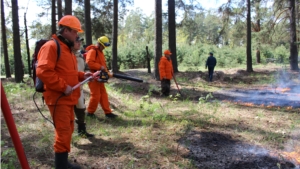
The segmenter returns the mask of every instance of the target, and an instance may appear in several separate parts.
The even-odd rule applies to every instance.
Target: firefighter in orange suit
[[[160,58],[159,67],[159,71],[161,83],[161,91],[162,95],[167,96],[169,96],[170,92],[170,81],[173,77],[173,69],[171,57],[172,53],[168,50],[166,50],[165,49],[164,54],[165,55]]]
[[[78,88],[73,91],[72,87],[93,74],[89,72],[86,73],[82,72],[78,72],[76,57],[71,50],[78,35],[78,32],[82,32],[80,21],[75,16],[67,15],[62,17],[58,24],[59,29],[56,34],[52,35],[52,39],[57,39],[60,47],[60,56],[57,60],[57,46],[54,40],[49,41],[43,45],[38,54],[38,63],[36,71],[37,77],[39,77],[44,84],[45,91],[43,95],[52,117],[55,128],[55,141],[54,145],[55,157],[55,169],[65,169],[67,168],[78,169],[82,167],[68,162],[68,154],[71,150],[70,146],[71,142],[72,134],[74,130],[74,107],[77,103],[80,96],[80,88]]]
[[[118,116],[115,114],[113,114],[109,104],[108,95],[106,91],[105,84],[101,82],[96,81],[92,81],[88,83],[90,90],[90,100],[87,109],[87,115],[88,117],[95,118],[95,113],[96,109],[97,109],[99,102],[104,112],[106,117],[111,118],[115,118]],[[105,36],[101,36],[103,37],[98,38],[97,43],[96,45],[91,45],[86,48],[87,52],[86,58],[86,62],[91,72],[94,72],[99,70],[103,71],[108,72],[109,76],[111,76],[108,71],[106,63],[106,60],[103,51],[105,48],[110,46],[109,39]]]

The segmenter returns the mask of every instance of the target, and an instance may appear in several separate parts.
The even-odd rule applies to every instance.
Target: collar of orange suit
[[[65,38],[60,34],[57,35],[57,36],[59,39],[60,40],[70,48],[70,49],[74,46],[74,42],[71,42]]]
[[[171,57],[169,56],[163,56],[167,58],[167,60],[171,60]]]

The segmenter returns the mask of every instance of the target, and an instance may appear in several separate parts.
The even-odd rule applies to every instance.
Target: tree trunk
[[[146,46],[146,50],[147,56],[146,57],[147,63],[148,73],[151,73],[150,58],[149,51],[148,50],[148,46]]]
[[[252,63],[251,46],[251,5],[250,0],[247,0],[247,45],[246,49],[247,59],[247,72],[253,72]]]
[[[299,71],[298,62],[298,53],[296,41],[297,36],[296,33],[296,23],[295,4],[295,0],[289,0],[290,4],[290,69],[295,71]]]
[[[26,17],[26,13],[24,13],[24,23],[25,31],[26,41],[27,57],[28,69],[29,77],[32,77],[31,72],[31,61],[29,45],[28,33],[27,24]]]
[[[113,0],[113,38],[112,45],[113,43],[112,48],[112,70],[113,72],[117,72],[118,71],[117,56],[118,52],[117,54],[117,49],[118,33],[118,0]]]
[[[12,19],[13,29],[13,41],[14,55],[14,59],[15,65],[14,63],[15,69],[15,73],[14,71],[15,77],[15,82],[18,83],[22,82],[23,80],[23,74],[24,76],[23,67],[21,54],[20,43],[20,36],[19,25],[18,6],[18,0],[11,0],[12,8],[12,15],[13,21]]]
[[[72,0],[65,0],[65,11],[64,15],[72,15]]]
[[[256,59],[257,63],[261,63],[260,57],[261,59],[260,55],[260,51],[257,47],[256,54]]]
[[[296,16],[296,21],[297,19],[296,24],[296,28],[299,28],[300,26],[300,3],[296,3],[296,8],[295,6],[296,12],[295,10]],[[300,29],[295,33],[298,33],[297,38],[298,36],[297,41],[298,47],[297,45],[298,49],[298,53],[300,49]],[[298,55],[299,57],[300,55],[300,54]]]
[[[57,11],[58,19],[59,21],[62,17],[62,1],[61,0],[57,0]]]
[[[256,25],[254,25],[254,28],[253,28],[255,32],[260,32],[261,28],[260,24],[261,16],[261,11],[260,6],[261,0],[256,0],[255,6],[256,16]],[[260,44],[261,38],[256,39],[258,40],[258,46],[256,50],[256,61],[259,65],[261,62],[260,48]]]
[[[178,72],[177,56],[176,51],[176,23],[175,6],[175,0],[168,0],[168,17],[169,25],[168,23],[169,37],[169,48],[172,54],[172,60],[173,68],[174,72]]]
[[[56,5],[56,0],[52,0],[51,9],[51,30],[52,34],[55,34],[56,32],[56,7],[55,3]]]
[[[1,0],[1,26],[2,38],[3,50],[4,56],[5,68],[6,78],[10,78],[11,76],[10,68],[9,63],[8,52],[7,47],[6,30],[5,22],[4,5],[3,0]]]
[[[154,67],[155,78],[156,80],[160,80],[158,65],[159,62],[162,55],[162,0],[155,0],[155,60],[154,64],[155,68]]]
[[[88,46],[92,44],[92,30],[91,25],[92,27],[91,20],[91,16],[90,12],[91,8],[90,4],[90,0],[84,0],[84,5],[85,9],[84,10],[85,14],[84,18],[85,16],[84,26],[85,24],[85,30],[86,46]]]

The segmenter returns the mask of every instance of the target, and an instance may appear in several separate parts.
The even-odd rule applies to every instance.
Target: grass
[[[177,93],[176,87],[172,86],[172,96],[165,98],[155,95],[152,91],[160,91],[159,83],[155,82],[149,84],[148,88],[134,84],[113,80],[106,86],[112,106],[120,118],[114,120],[106,119],[100,107],[96,112],[97,119],[86,119],[88,131],[96,135],[94,139],[86,139],[78,137],[75,132],[73,135],[70,159],[75,160],[86,168],[137,168],[141,169],[156,168],[197,168],[191,159],[185,156],[190,152],[187,147],[188,141],[182,143],[181,139],[187,137],[189,131],[195,130],[225,133],[230,134],[234,139],[255,145],[278,150],[283,149],[290,133],[299,127],[300,120],[299,111],[295,110],[278,109],[262,107],[249,107],[228,102],[223,102],[214,98],[212,92],[219,90],[225,86],[249,88],[256,85],[266,85],[274,81],[275,76],[263,74],[252,74],[247,77],[257,80],[252,84],[240,82],[221,83],[222,87],[217,83],[213,84],[202,82],[190,83],[190,77],[177,77],[177,81],[182,87],[181,91],[190,97],[181,98]],[[25,79],[26,84],[17,84],[7,81],[3,81],[4,88],[27,156],[31,168],[53,168],[53,126],[38,113],[32,100],[33,89],[31,85],[31,79]],[[3,117],[1,123],[1,154],[3,160],[0,168],[20,168],[8,131]],[[37,102],[45,116],[51,119],[47,109],[38,97]],[[192,95],[196,93],[199,97],[195,100]],[[152,79],[146,75],[142,78]],[[87,93],[86,99],[90,98]],[[87,85],[83,87],[88,90]]]

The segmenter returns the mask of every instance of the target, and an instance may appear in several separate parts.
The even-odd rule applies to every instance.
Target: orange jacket
[[[47,43],[42,46],[38,54],[38,65],[36,71],[36,75],[43,81],[45,90],[47,90],[43,94],[47,105],[55,105],[57,100],[59,96],[61,96],[66,89],[67,85],[74,86],[84,79],[84,72],[78,72],[77,65],[77,61],[75,56],[71,50],[66,44],[59,40],[57,36],[53,34],[52,38],[54,38],[59,42],[60,46],[60,56],[57,61],[57,47],[56,43],[52,40],[48,41]],[[80,88],[78,88],[73,91],[71,95],[67,96],[61,97],[57,103],[57,104],[72,105],[76,105],[80,96]]]
[[[97,71],[101,69],[101,65],[102,67],[103,65],[107,72],[107,70],[106,60],[103,51],[99,51],[101,50],[95,45],[91,45],[86,48],[87,52],[88,50],[86,57],[86,63],[88,64],[88,68],[89,66],[91,72],[93,72]]]
[[[167,59],[167,57],[163,56],[160,58],[159,67],[160,80],[162,80],[164,78],[171,80],[173,77],[173,70],[172,61]]]

